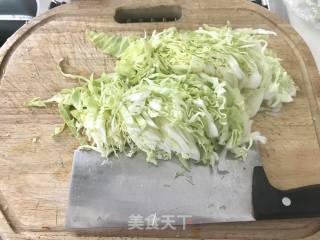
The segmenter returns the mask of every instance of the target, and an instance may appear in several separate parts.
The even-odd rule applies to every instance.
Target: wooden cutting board
[[[58,61],[62,58],[67,60],[63,67],[68,72],[85,75],[113,71],[114,61],[94,49],[85,39],[85,30],[92,30],[125,34],[132,34],[175,26],[181,29],[195,29],[203,24],[222,26],[229,20],[233,27],[244,27],[263,28],[277,32],[279,36],[270,38],[270,46],[283,60],[283,65],[292,76],[301,90],[293,103],[285,105],[279,115],[273,116],[261,112],[256,118],[254,128],[263,133],[268,139],[268,143],[262,147],[263,163],[270,181],[273,185],[281,189],[288,189],[320,183],[320,158],[319,141],[320,127],[319,96],[320,92],[319,77],[314,61],[304,42],[288,24],[282,22],[266,10],[244,0],[215,1],[205,0],[190,1],[184,0],[170,0],[148,1],[147,6],[145,1],[113,0],[99,1],[79,1],[55,9],[33,20],[18,31],[0,51],[0,205],[3,216],[0,216],[0,236],[5,239],[36,238],[40,237],[52,239],[58,238],[77,239],[76,235],[64,232],[65,217],[73,152],[78,144],[68,133],[54,140],[51,136],[55,127],[62,123],[55,107],[44,109],[32,109],[24,107],[24,103],[36,96],[48,98],[63,88],[67,88],[77,85],[73,81],[65,79],[59,74],[57,67]],[[320,227],[320,219],[269,221],[249,223],[214,224],[194,226],[187,231],[181,231],[177,234],[181,237],[224,238],[301,238],[316,232]],[[181,10],[181,18],[174,22],[130,23],[117,23],[114,19],[116,8],[123,7],[137,9],[142,6],[152,7],[161,5],[169,6],[176,5],[169,14],[166,9],[165,13],[178,18]],[[177,236],[176,232],[166,231],[129,232],[125,229],[110,230],[110,236],[128,236],[133,235],[161,237],[167,236],[172,237]],[[121,20],[128,15],[147,14],[155,14],[152,9],[133,11],[118,9],[117,18]],[[157,12],[163,14],[161,7]]]

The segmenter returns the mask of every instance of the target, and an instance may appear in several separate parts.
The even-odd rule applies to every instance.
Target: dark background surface
[[[36,0],[0,0],[0,15],[17,15],[36,16],[37,8],[37,4]],[[0,47],[5,42],[7,38],[11,36],[15,31],[25,24],[25,21],[17,20],[18,21],[8,20],[0,20]]]

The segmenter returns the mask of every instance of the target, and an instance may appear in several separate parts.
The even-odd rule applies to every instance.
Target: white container
[[[288,14],[290,23],[305,41],[309,47],[316,62],[319,71],[320,73],[320,29],[316,28],[314,24],[306,21],[296,15],[290,7],[291,6],[287,6]]]

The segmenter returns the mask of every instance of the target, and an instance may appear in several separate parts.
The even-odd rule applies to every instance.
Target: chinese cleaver
[[[196,224],[220,222],[251,221],[262,219],[270,219],[320,216],[320,188],[316,186],[284,192],[273,188],[269,183],[264,172],[258,147],[254,145],[249,152],[247,160],[237,160],[228,156],[215,167],[211,168],[207,166],[193,165],[190,172],[184,170],[177,161],[159,161],[159,167],[146,163],[144,154],[140,153],[131,158],[122,155],[109,157],[108,161],[94,151],[75,150],[66,225],[66,229],[79,230],[99,228],[128,227],[128,223],[131,216],[140,216],[147,217],[151,215],[159,217],[164,216],[189,216],[189,223]],[[175,218],[174,225],[181,225],[185,223],[185,218]]]

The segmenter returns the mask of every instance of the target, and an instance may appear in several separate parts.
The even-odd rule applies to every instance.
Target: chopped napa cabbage
[[[98,78],[87,79],[81,76],[63,75],[85,81],[82,86],[63,90],[48,100],[42,101],[38,98],[29,101],[28,106],[44,107],[51,102],[57,102],[60,113],[65,123],[63,127],[55,129],[55,134],[59,134],[66,126],[80,142],[83,147],[96,150],[106,157],[111,153],[124,152],[130,157],[138,150],[146,153],[148,162],[156,164],[159,159],[169,160],[176,156],[184,167],[188,169],[190,162],[212,165],[219,159],[219,154],[229,152],[240,158],[245,158],[254,140],[265,143],[266,139],[257,132],[251,132],[252,119],[259,111],[260,107],[279,109],[282,103],[292,102],[297,89],[293,81],[280,64],[280,60],[267,48],[267,35],[275,35],[275,33],[261,29],[233,29],[229,26],[218,28],[204,25],[195,31],[179,31],[174,27],[142,37],[134,36],[118,36],[109,34],[90,32],[87,35],[94,45],[103,52],[117,59],[114,73],[104,73]]]

